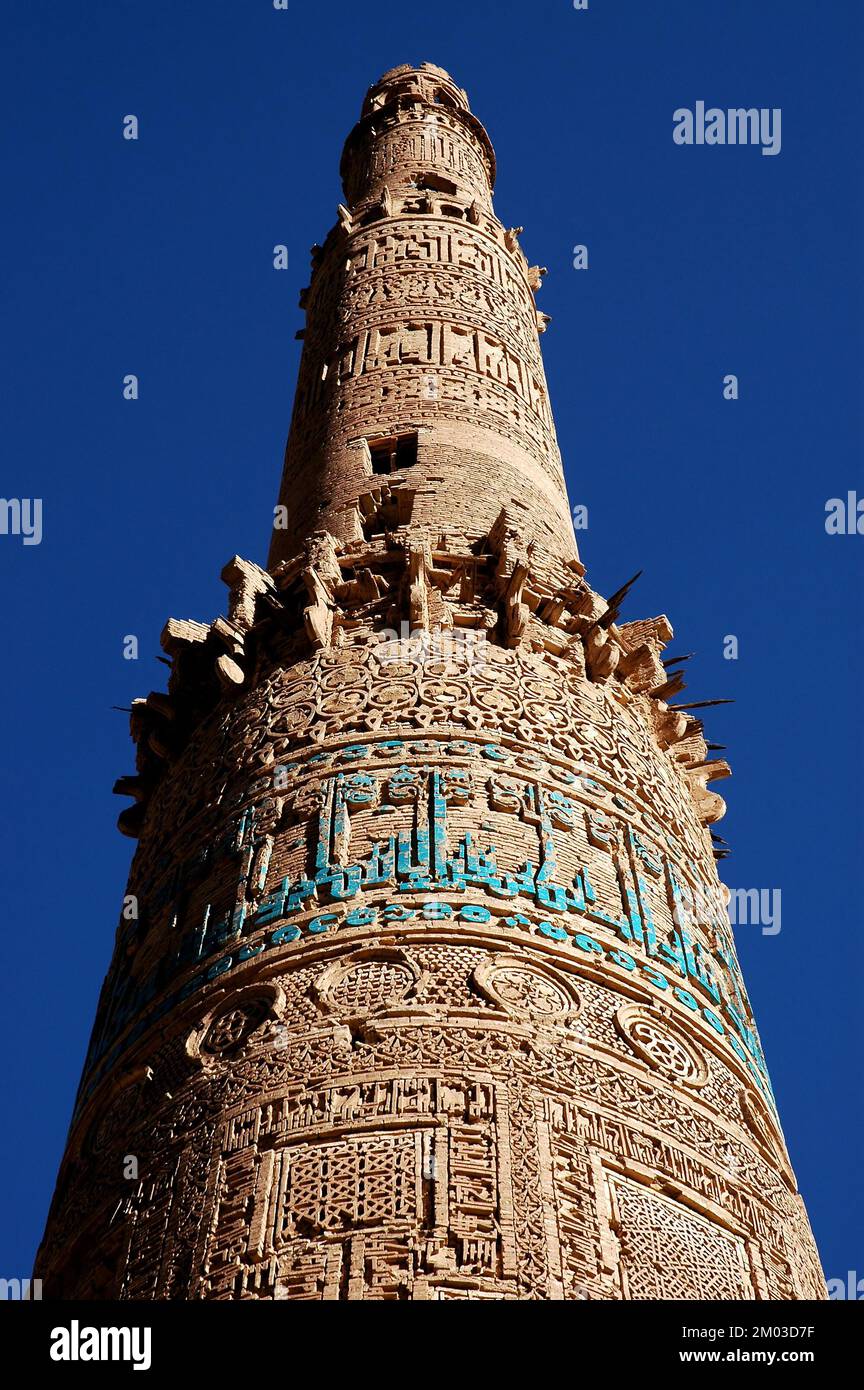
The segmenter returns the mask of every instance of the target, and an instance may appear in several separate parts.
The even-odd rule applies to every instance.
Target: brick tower
[[[341,162],[345,202],[323,247],[315,246],[301,366],[268,570],[236,557],[225,566],[229,613],[210,624],[170,619],[162,642],[173,663],[168,691],[136,702],[131,719],[138,771],[115,788],[134,799],[120,827],[140,839],[37,1270],[48,1296],[153,1299],[792,1299],[824,1297],[823,1276],[789,1162],[729,929],[710,831],[724,804],[706,785],[729,770],[708,756],[700,721],[675,701],[684,680],[663,651],[673,632],[665,616],[622,622],[623,589],[607,601],[587,586],[577,552],[538,344],[547,319],[534,305],[543,274],[493,213],[494,152],[465,95],[440,68],[397,67],[370,90]]]

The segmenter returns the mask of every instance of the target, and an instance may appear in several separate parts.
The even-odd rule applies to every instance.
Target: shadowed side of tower
[[[119,825],[139,840],[127,892],[139,915],[119,924],[37,1270],[47,1297],[158,1299],[794,1299],[825,1296],[818,1260],[784,1144],[717,877],[711,830],[724,804],[706,785],[729,768],[709,758],[699,719],[673,703],[684,681],[662,658],[672,630],[665,616],[622,623],[623,590],[607,601],[587,586],[576,549],[538,343],[546,321],[533,300],[543,275],[493,214],[493,148],[462,92],[440,68],[397,67],[370,90],[342,158],[345,204],[313,263],[302,359],[268,570],[235,556],[224,568],[229,612],[210,624],[170,619],[162,638],[173,665],[168,690],[134,703],[137,770],[115,788],[134,799]]]

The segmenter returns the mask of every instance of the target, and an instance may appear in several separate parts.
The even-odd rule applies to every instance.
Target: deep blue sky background
[[[580,14],[566,0],[300,3],[276,13],[269,0],[91,0],[86,6],[19,3],[6,8],[2,84],[4,278],[10,295],[2,376],[3,495],[44,498],[44,541],[36,548],[0,535],[5,671],[0,688],[4,775],[2,1017],[4,1083],[0,1276],[25,1276],[40,1238],[133,847],[115,831],[114,777],[134,769],[126,716],[111,709],[164,684],[157,637],[168,615],[210,619],[225,609],[219,569],[235,551],[264,563],[299,355],[297,293],[308,281],[308,249],[335,221],[340,149],[370,82],[397,62],[435,61],[464,85],[499,154],[496,209],[505,223],[524,224],[528,258],[550,267],[539,305],[554,318],[543,351],[572,500],[590,507],[582,548],[593,586],[607,593],[644,566],[625,617],[670,614],[677,652],[694,650],[689,698],[734,697],[736,704],[709,711],[709,735],[729,748],[726,882],[782,890],[782,933],[739,928],[738,942],[792,1155],[829,1277],[864,1271],[860,1216],[862,922],[854,891],[862,868],[860,654],[863,537],[826,536],[825,500],[864,486],[861,465],[862,285],[860,7],[845,0],[595,0]],[[754,148],[677,148],[671,138],[673,109],[701,100],[721,106],[782,107],[782,153],[770,159]],[[123,402],[120,382],[130,371],[140,375],[140,401]],[[572,245],[589,245],[590,270],[572,270]],[[722,377],[737,372],[742,398],[723,401]],[[138,143],[120,138],[125,113],[140,117]],[[140,661],[122,660],[122,637],[140,636]],[[288,244],[290,269],[273,271],[272,246]],[[740,660],[723,660],[722,640],[738,635]]]

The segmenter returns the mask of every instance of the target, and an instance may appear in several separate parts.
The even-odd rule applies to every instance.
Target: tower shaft
[[[729,770],[709,757],[699,721],[672,703],[682,681],[662,664],[671,628],[665,616],[628,622],[586,583],[575,543],[538,342],[546,321],[534,305],[542,274],[493,214],[494,155],[488,137],[448,74],[427,64],[392,70],[370,91],[342,159],[345,205],[313,261],[303,353],[268,570],[235,556],[225,568],[229,613],[210,625],[170,619],[162,638],[173,665],[168,690],[134,704],[137,771],[116,786],[134,799],[120,827],[140,839],[127,891],[139,914],[121,918],[37,1270],[47,1296],[146,1299],[795,1299],[825,1296],[815,1248],[789,1163],[717,876],[710,830],[724,804],[706,785]]]

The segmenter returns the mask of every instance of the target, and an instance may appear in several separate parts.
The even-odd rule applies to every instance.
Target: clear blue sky
[[[300,3],[278,13],[269,0],[91,0],[86,6],[15,3],[5,10],[2,94],[4,276],[9,292],[4,368],[2,495],[43,498],[43,543],[0,535],[5,673],[0,689],[7,824],[3,839],[3,1135],[0,1276],[27,1275],[42,1229],[102,977],[108,961],[132,847],[115,830],[114,778],[134,768],[123,705],[164,683],[157,636],[168,615],[210,619],[225,609],[219,569],[235,551],[263,563],[299,359],[297,291],[308,282],[308,249],[336,220],[339,152],[369,83],[398,62],[434,61],[464,85],[499,154],[498,214],[523,226],[528,259],[550,267],[539,305],[553,318],[543,349],[572,501],[590,508],[582,548],[594,586],[607,594],[644,567],[625,617],[670,614],[677,652],[694,651],[688,696],[737,701],[709,713],[709,735],[730,749],[727,883],[782,891],[782,932],[739,927],[738,941],[793,1159],[830,1278],[864,1268],[859,1208],[862,936],[854,889],[861,872],[860,634],[863,537],[826,535],[825,500],[864,487],[861,465],[862,330],[859,6],[842,0],[595,0],[580,14],[568,2]],[[782,108],[782,151],[675,146],[671,113],[696,103]],[[124,374],[140,376],[140,400],[122,401]],[[571,268],[573,244],[589,245],[589,271]],[[724,374],[740,376],[740,400],[723,401]],[[139,116],[138,143],[121,139],[122,117]],[[272,269],[273,244],[289,246],[289,270]],[[139,635],[140,660],[123,660],[122,638]],[[724,635],[739,637],[739,660],[723,660]]]

